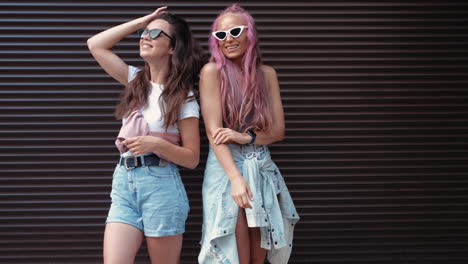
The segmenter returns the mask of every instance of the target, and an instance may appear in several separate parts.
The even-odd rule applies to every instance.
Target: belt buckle
[[[129,171],[135,168],[136,168],[137,162],[137,156],[127,156],[125,157],[124,158],[124,165],[126,170]],[[136,166],[134,166],[129,167],[127,163],[127,162],[129,158],[133,158],[134,160],[134,165]]]

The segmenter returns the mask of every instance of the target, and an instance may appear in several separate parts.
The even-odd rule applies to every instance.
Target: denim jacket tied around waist
[[[252,208],[245,209],[248,227],[259,227],[261,232],[261,247],[268,250],[267,258],[271,264],[284,264],[288,262],[292,249],[293,231],[299,217],[284,180],[277,166],[272,160],[267,145],[236,145],[229,145],[234,161],[251,189],[253,195]],[[210,150],[205,171],[203,188],[204,220],[201,243],[202,247],[199,257],[199,263],[209,264],[214,263],[229,263],[234,264],[239,263],[235,236],[234,234],[237,221],[238,207],[231,195],[231,186],[229,180],[210,145]]]

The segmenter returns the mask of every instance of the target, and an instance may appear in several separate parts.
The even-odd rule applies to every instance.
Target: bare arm
[[[277,74],[275,70],[271,67],[263,65],[262,69],[264,73],[267,84],[268,89],[273,113],[272,115],[273,119],[272,128],[269,132],[260,131],[255,131],[256,137],[255,144],[270,144],[284,139],[285,131],[285,125],[284,114]]]
[[[239,206],[245,208],[251,208],[248,199],[252,199],[252,195],[250,189],[236,166],[229,148],[226,144],[215,144],[213,136],[216,130],[222,127],[222,109],[221,102],[220,83],[215,63],[208,63],[203,68],[200,74],[200,97],[202,113],[204,119],[207,136],[218,160],[229,178],[232,188],[232,197]]]
[[[255,131],[256,135],[256,139],[254,143],[257,144],[267,145],[279,141],[283,140],[285,132],[285,126],[284,115],[277,75],[275,70],[271,67],[263,65],[262,68],[267,83],[268,91],[273,113],[272,112],[273,121],[272,126],[270,131]],[[242,133],[226,128],[218,128],[214,134],[215,144],[226,144],[231,143],[246,144],[251,142],[251,137],[246,133]]]
[[[181,136],[182,146],[175,145],[159,137],[147,136],[141,136],[127,139],[121,143],[125,144],[134,155],[139,155],[150,152],[157,152],[162,154],[168,160],[184,167],[192,169],[196,168],[199,162],[200,150],[199,123],[199,119],[195,117],[190,117],[178,121],[179,132]]]
[[[106,30],[88,39],[87,44],[90,51],[93,56],[102,68],[112,77],[119,82],[126,86],[128,83],[128,65],[118,56],[112,51],[111,48],[128,35],[139,29],[146,27],[158,14],[165,11],[168,7],[161,7],[151,14],[119,25]]]

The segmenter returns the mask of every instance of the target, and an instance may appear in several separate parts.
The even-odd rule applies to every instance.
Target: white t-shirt
[[[164,88],[163,85],[151,82],[152,88],[146,105],[141,107],[141,111],[145,120],[148,124],[151,131],[156,131],[165,132],[164,120],[161,116],[161,110],[159,104],[159,98]],[[182,105],[178,120],[180,120],[191,117],[195,117],[199,118],[199,106],[196,100],[192,100],[186,102]],[[128,82],[134,79],[137,73],[142,70],[142,69],[129,65],[128,72]],[[177,122],[173,125],[169,126],[167,132],[179,133]],[[189,91],[189,97],[194,95],[193,91]]]

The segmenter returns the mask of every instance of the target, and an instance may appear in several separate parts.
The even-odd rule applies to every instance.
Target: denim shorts
[[[189,205],[187,195],[179,173],[177,165],[170,163],[164,166],[143,166],[128,170],[123,166],[117,165],[113,175],[111,197],[112,203],[105,223],[115,222],[128,224],[135,227],[143,232],[145,236],[152,237],[158,237],[174,235],[184,233],[185,229],[185,224],[189,211]]]

